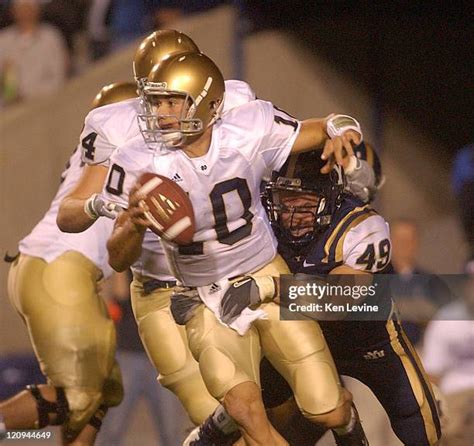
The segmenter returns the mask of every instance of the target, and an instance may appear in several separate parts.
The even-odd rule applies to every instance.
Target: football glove
[[[221,320],[227,324],[231,324],[241,313],[246,308],[273,299],[276,295],[276,288],[275,279],[271,276],[245,276],[232,283],[226,291],[222,299],[220,308]]]
[[[93,221],[100,217],[103,216],[114,220],[122,209],[119,205],[115,203],[110,201],[106,201],[101,195],[97,194],[92,194],[86,201],[84,205],[84,211]]]

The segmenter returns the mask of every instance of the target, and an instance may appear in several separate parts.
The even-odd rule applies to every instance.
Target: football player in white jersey
[[[197,363],[192,357],[188,347],[184,328],[176,325],[169,312],[170,297],[175,280],[170,272],[158,238],[149,231],[145,237],[144,247],[139,258],[132,267],[134,278],[131,288],[132,304],[142,341],[151,360],[160,373],[159,382],[177,395],[194,423],[199,424],[215,409],[218,403],[208,392],[201,378]],[[87,117],[81,136],[83,161],[88,165],[76,186],[62,202],[58,216],[58,224],[61,229],[71,232],[82,231],[94,223],[99,216],[113,216],[114,206],[104,200],[101,194],[111,155],[116,147],[135,136],[141,137],[136,117],[142,112],[139,98],[135,98],[92,111]],[[154,64],[171,55],[185,51],[199,51],[193,41],[182,33],[172,30],[152,32],[140,45],[135,55],[134,72],[139,89]],[[246,83],[232,80],[226,82],[229,94],[228,107],[234,107],[255,99],[254,93]],[[109,187],[109,191],[115,191],[114,187]]]
[[[260,394],[258,370],[261,352],[268,358],[291,385],[299,407],[307,418],[330,427],[344,428],[350,421],[350,395],[342,389],[334,364],[317,324],[304,322],[283,323],[279,321],[278,308],[274,302],[262,303],[264,313],[243,315],[234,330],[220,323],[216,308],[231,279],[251,273],[256,278],[288,272],[287,264],[276,254],[276,242],[260,200],[260,182],[283,165],[289,154],[324,146],[324,155],[334,152],[341,154],[343,147],[349,153],[361,139],[360,128],[353,118],[312,119],[300,122],[266,102],[257,100],[236,108],[221,116],[224,99],[224,82],[218,67],[204,54],[188,53],[168,58],[152,69],[143,89],[149,112],[142,120],[144,139],[152,143],[163,142],[162,152],[152,151],[138,136],[114,152],[104,193],[108,199],[120,200],[128,210],[120,214],[108,245],[110,261],[114,269],[122,270],[138,258],[145,233],[150,224],[145,215],[147,209],[137,180],[143,172],[154,172],[174,179],[187,192],[196,211],[196,231],[192,245],[180,246],[163,242],[174,276],[185,286],[172,302],[173,315],[178,322],[186,325],[189,343],[210,393],[224,403],[227,411],[237,421],[248,444],[287,444],[267,421]],[[258,280],[262,299],[274,296],[273,280]]]
[[[56,224],[56,217],[60,201],[74,186],[84,170],[84,164],[81,160],[81,151],[78,146],[69,160],[61,178],[61,184],[46,214],[29,235],[19,242],[19,254],[11,260],[8,282],[8,294],[11,302],[26,324],[31,341],[42,371],[49,381],[47,385],[30,385],[27,390],[0,404],[0,413],[3,417],[7,429],[26,429],[41,428],[50,424],[64,426],[66,444],[92,444],[103,417],[108,408],[119,404],[123,394],[120,371],[114,360],[115,350],[115,331],[113,323],[108,316],[105,305],[98,293],[98,281],[110,276],[112,271],[108,264],[105,243],[113,227],[111,219],[103,219],[82,234],[67,234],[60,231]],[[93,108],[136,96],[136,85],[124,83],[110,85],[101,90],[94,101]]]
[[[171,276],[157,237],[147,232],[141,256],[134,265],[135,279],[132,286],[132,300],[141,336],[152,361],[160,372],[160,382],[178,395],[193,420],[198,423],[212,411],[216,403],[205,390],[201,379],[197,373],[197,366],[188,351],[185,340],[179,349],[176,344],[171,349],[165,347],[171,345],[165,339],[179,339],[184,336],[184,329],[177,329],[168,312],[169,296],[175,279]],[[64,230],[74,232],[81,231],[90,226],[100,215],[111,216],[114,209],[108,209],[100,193],[102,189],[110,156],[115,148],[139,133],[136,116],[141,110],[139,99],[132,99],[91,112],[88,116],[81,136],[83,161],[88,165],[76,187],[62,202],[58,217],[58,225]],[[163,58],[180,51],[188,50],[197,51],[196,45],[185,35],[172,30],[154,32],[142,42],[137,51],[134,62],[135,77],[140,86],[154,64]],[[226,81],[226,101],[223,112],[255,99],[255,95],[246,83],[238,81]]]

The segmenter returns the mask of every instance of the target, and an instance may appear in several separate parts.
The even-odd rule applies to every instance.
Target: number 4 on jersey
[[[97,133],[93,132],[83,138],[81,142],[82,146],[84,149],[84,154],[86,158],[92,161],[94,160],[95,151],[95,147],[94,144],[97,137]]]

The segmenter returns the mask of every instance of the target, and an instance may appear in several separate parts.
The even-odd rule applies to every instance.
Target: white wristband
[[[259,289],[259,295],[262,302],[275,298],[276,291],[275,282],[272,276],[256,276],[250,275],[255,281]]]
[[[93,220],[97,220],[99,216],[95,211],[93,207],[93,203],[95,199],[98,194],[93,194],[85,201],[84,206],[84,211],[87,216],[91,219]]]
[[[361,135],[361,141],[363,140],[363,136],[359,122],[354,118],[348,115],[337,114],[332,116],[327,120],[326,125],[326,129],[327,133],[331,139],[340,136],[344,133],[349,130],[353,130],[357,132]]]

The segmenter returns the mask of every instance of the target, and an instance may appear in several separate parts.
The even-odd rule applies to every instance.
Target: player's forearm
[[[95,209],[86,210],[86,204],[96,194],[100,194],[103,188],[106,176],[108,171],[107,167],[101,165],[97,166],[90,166],[86,165],[80,178],[74,187],[62,201],[60,205],[57,220],[58,227],[65,232],[81,232],[90,227],[99,216],[104,214],[99,212]]]
[[[109,263],[115,271],[121,272],[124,271],[132,265],[140,256],[145,231],[137,229],[129,219],[123,220],[116,225],[112,234],[107,243],[107,248],[109,256]]]
[[[93,219],[85,212],[84,208],[86,200],[81,198],[67,197],[61,202],[57,217],[57,224],[61,231],[65,232],[76,233],[84,231],[94,223],[95,219]]]
[[[326,130],[326,119],[309,119],[302,122],[300,132],[292,148],[292,152],[301,152],[315,149],[322,148],[328,137]]]

